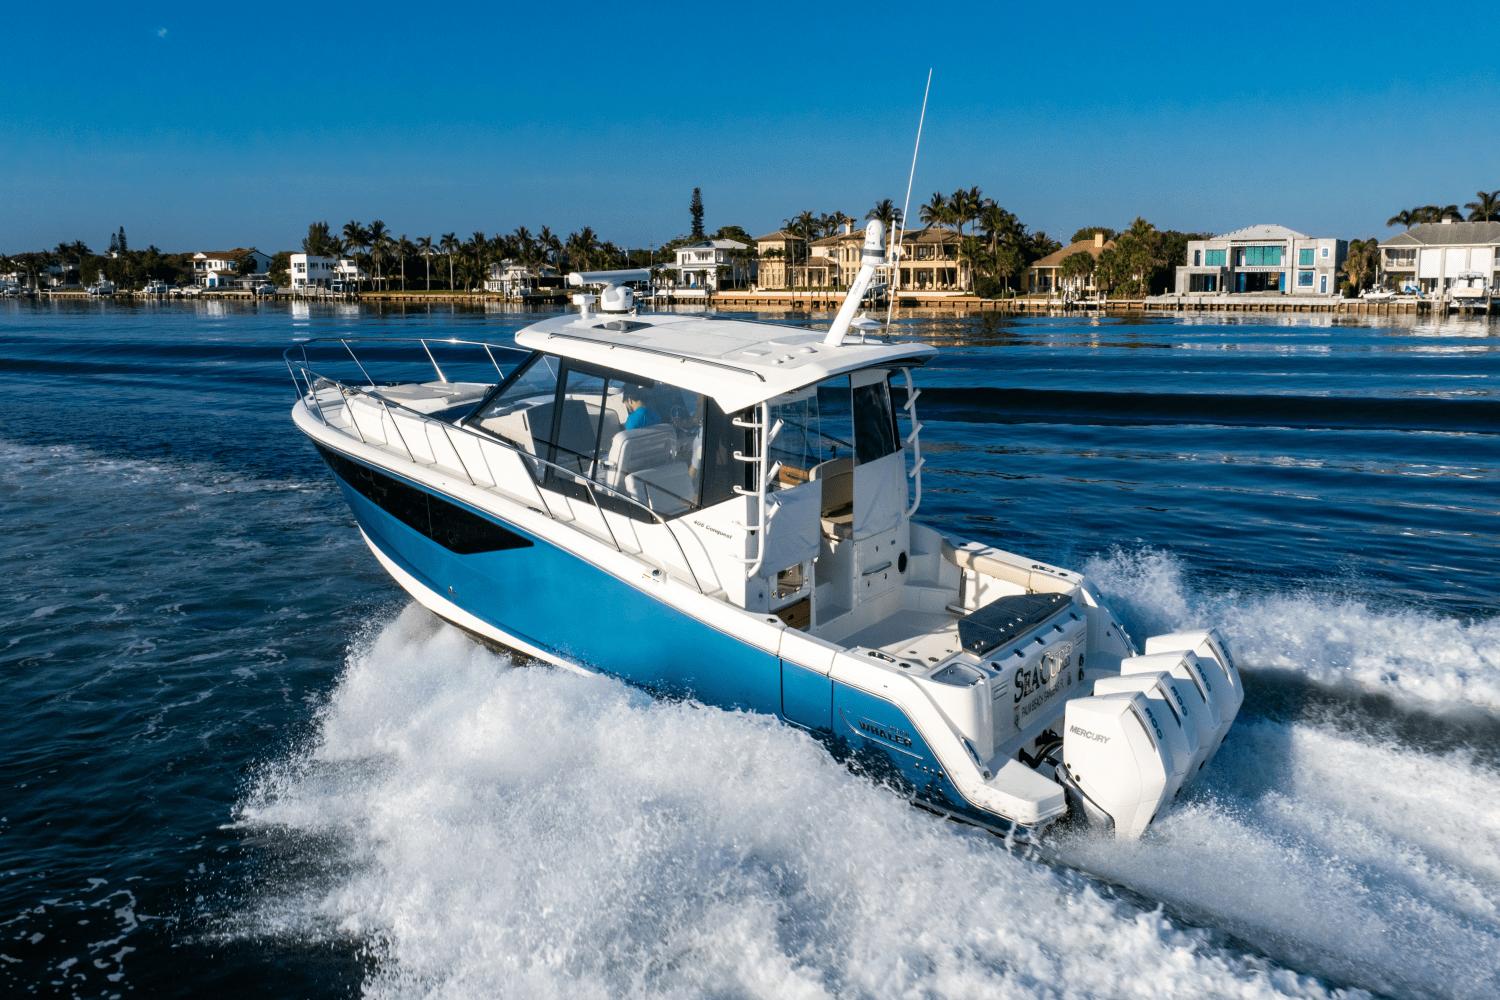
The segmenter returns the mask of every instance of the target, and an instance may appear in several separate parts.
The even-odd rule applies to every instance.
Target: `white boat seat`
[[[829,460],[814,466],[810,472],[809,480],[820,482],[820,510],[823,533],[829,537],[850,537],[853,529],[853,490],[854,486],[853,463],[852,458],[844,457]]]
[[[601,476],[606,485],[614,489],[628,491],[626,482],[629,477],[650,469],[656,469],[673,463],[677,445],[676,432],[668,425],[652,426],[620,431],[612,438]]]
[[[666,465],[643,470],[627,476],[624,482],[624,492],[658,514],[669,515],[681,512],[691,506],[694,490],[694,483],[687,464],[683,462],[673,462]]]

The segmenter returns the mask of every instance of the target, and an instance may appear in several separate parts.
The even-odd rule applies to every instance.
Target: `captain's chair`
[[[676,458],[677,434],[669,424],[620,431],[612,438],[602,475],[605,484],[641,502],[658,513],[676,513],[690,505],[693,492],[693,482],[686,462]]]

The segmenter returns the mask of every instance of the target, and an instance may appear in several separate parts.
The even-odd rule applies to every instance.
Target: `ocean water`
[[[1495,997],[1500,981],[1500,328],[1470,321],[1382,325],[1284,320],[903,319],[903,331],[946,348],[924,376],[925,518],[940,527],[1089,572],[1136,634],[1219,622],[1245,665],[1247,703],[1227,745],[1180,805],[1135,845],[1074,831],[1028,853],[918,811],[834,762],[805,736],[760,717],[654,700],[618,683],[510,663],[410,604],[373,563],[316,455],[287,420],[293,394],[279,355],[292,338],[342,332],[504,336],[533,317],[505,311],[106,303],[0,303],[0,546],[6,599],[0,625],[0,994],[26,996],[1233,996]]]

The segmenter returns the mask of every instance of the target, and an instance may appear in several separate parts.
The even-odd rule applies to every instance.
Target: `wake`
[[[1117,550],[1085,562],[1084,573],[1100,587],[1106,602],[1136,636],[1216,623],[1229,636],[1238,663],[1244,670],[1273,669],[1289,671],[1320,685],[1383,694],[1428,712],[1451,713],[1478,712],[1500,718],[1500,616],[1465,622],[1413,609],[1378,609],[1359,599],[1308,589],[1264,595],[1202,594],[1190,589],[1182,563],[1160,551],[1128,552]]]
[[[1205,622],[1221,623],[1246,671],[1247,709],[1209,769],[1137,844],[1083,830],[1055,831],[1044,850],[1060,868],[1012,853],[990,836],[936,820],[837,764],[812,739],[769,718],[652,699],[614,681],[513,666],[412,606],[358,643],[305,751],[267,768],[241,808],[241,821],[327,855],[317,877],[277,886],[248,918],[254,934],[355,935],[376,956],[369,992],[377,996],[485,994],[610,996],[1063,995],[1326,995],[1330,990],[1464,998],[1500,995],[1500,813],[1500,769],[1480,745],[1405,738],[1359,713],[1267,712],[1291,671],[1334,706],[1349,692],[1412,703],[1436,720],[1477,713],[1490,731],[1500,711],[1493,619],[1466,623],[1307,592],[1243,598],[1193,593],[1168,555],[1113,553],[1087,567],[1131,627],[1143,633]]]
[[[377,960],[367,991],[376,996],[700,996],[1237,995],[1326,995],[1324,984],[1142,907],[1080,875],[1015,856],[990,835],[937,821],[835,763],[814,741],[772,719],[647,698],[617,683],[540,668],[517,669],[411,606],[355,654],[321,715],[318,735],[306,752],[266,770],[241,808],[241,823],[339,854],[318,882],[278,885],[251,916],[269,933],[335,933],[365,940]]]

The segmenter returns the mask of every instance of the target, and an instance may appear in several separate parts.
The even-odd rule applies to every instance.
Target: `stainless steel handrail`
[[[497,350],[529,357],[532,352],[512,345],[498,344],[492,342],[448,337],[349,337],[329,336],[303,339],[283,352],[283,358],[290,368],[293,352],[300,352],[303,365],[311,365],[307,355],[307,346],[318,344],[337,345],[345,350],[371,385],[376,384],[350,344],[390,345],[399,344],[419,344],[440,382],[449,381],[432,354],[431,345],[469,346],[483,348],[498,376],[503,379],[505,374],[492,353]]]
[[[564,524],[546,498],[534,466],[544,467],[584,488],[596,509],[614,547],[623,555],[645,556],[644,548],[632,553],[622,546],[594,491],[599,490],[646,515],[647,519],[662,526],[679,550],[683,565],[699,593],[707,595],[673,526],[649,506],[622,492],[565,467],[528,453],[502,438],[434,418],[430,415],[379,395],[379,386],[354,386],[319,373],[306,362],[290,358],[291,348],[283,356],[300,398],[304,403],[311,396],[320,421],[332,429],[343,430],[329,421],[315,390],[325,385],[337,388],[346,399],[352,395],[364,396],[379,405],[391,422],[410,461],[420,465],[433,464],[418,459],[390,411],[392,407],[406,412],[424,423],[440,427],[460,464],[461,470],[472,486],[520,500],[519,496],[504,489],[488,464],[482,443],[494,444],[515,453],[528,468],[532,484],[550,519]],[[482,483],[474,477],[452,437],[455,431],[481,442],[479,453],[485,460],[490,482]],[[348,420],[362,443],[369,443],[351,412]],[[414,342],[422,338],[369,338],[386,342]],[[344,338],[329,338],[330,342],[342,343]],[[670,573],[669,565],[663,563],[660,568]],[[451,341],[483,346],[478,342]]]

